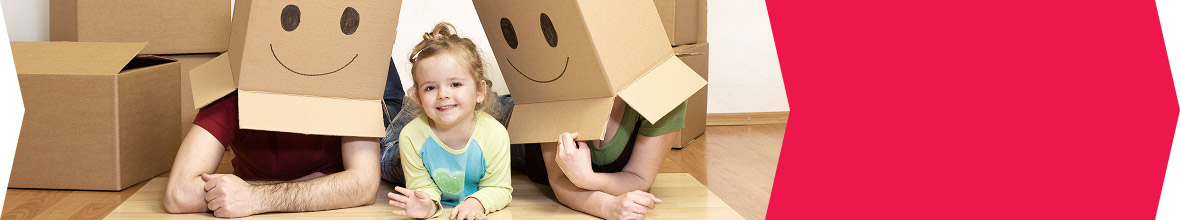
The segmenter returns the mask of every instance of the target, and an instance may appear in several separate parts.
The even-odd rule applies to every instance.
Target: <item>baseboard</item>
[[[771,124],[783,124],[787,122],[789,111],[785,111],[781,112],[763,112],[741,113],[709,113],[706,117],[706,126],[721,126],[744,125]]]

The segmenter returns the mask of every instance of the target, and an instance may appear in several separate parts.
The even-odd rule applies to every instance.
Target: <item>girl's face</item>
[[[423,59],[417,62],[418,73],[414,77],[417,88],[417,95],[425,113],[436,126],[451,127],[474,119],[473,112],[479,102],[484,101],[485,89],[483,88],[486,82],[478,82],[472,77],[471,70],[467,67],[467,63],[448,53],[444,52],[434,56]]]

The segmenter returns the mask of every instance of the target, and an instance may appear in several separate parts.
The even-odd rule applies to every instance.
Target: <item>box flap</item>
[[[619,96],[641,115],[651,121],[656,121],[683,102],[701,88],[708,83],[679,59],[675,57],[669,57],[668,59],[635,81],[626,88],[619,92]]]
[[[75,75],[116,75],[146,46],[147,42],[127,43],[95,42],[10,42],[16,69],[18,74],[52,74]]]
[[[579,132],[578,140],[602,140],[605,134],[605,130],[614,102],[614,97],[597,98],[524,104],[518,104],[514,106],[508,129],[512,144],[556,142],[560,134],[566,132]]]
[[[382,105],[380,100],[357,100],[268,93],[255,91],[238,91],[238,99],[239,126],[243,129],[261,130],[308,134],[338,136],[375,137],[384,137],[385,133],[383,120]]]
[[[214,58],[199,66],[195,67],[189,71],[189,81],[191,85],[192,95],[195,108],[199,109],[233,92],[236,88],[236,77],[230,69],[229,58],[228,54],[223,54]]]

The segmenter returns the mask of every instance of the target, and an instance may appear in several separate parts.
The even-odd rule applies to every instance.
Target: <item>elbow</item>
[[[371,178],[363,178],[362,184],[358,184],[358,188],[356,190],[356,195],[352,197],[356,199],[352,202],[355,206],[359,206],[370,205],[374,204],[379,196],[378,192],[381,181],[379,175]]]
[[[196,196],[176,190],[169,187],[170,189],[166,190],[163,201],[163,205],[166,212],[175,214],[182,213],[188,213],[201,212],[205,210],[206,204],[202,201],[197,201],[189,198],[196,198]]]

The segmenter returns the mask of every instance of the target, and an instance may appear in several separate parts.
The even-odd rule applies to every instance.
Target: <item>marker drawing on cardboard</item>
[[[705,85],[706,81],[673,55],[667,35],[651,1],[611,1],[589,0],[551,1],[538,0],[498,1],[476,0],[475,6],[501,69],[506,69],[505,80],[516,102],[508,129],[514,143],[531,143],[552,142],[563,132],[581,132],[581,140],[602,140],[616,97],[620,98],[646,118],[661,118]]]
[[[388,65],[388,57],[392,50],[399,9],[401,1],[331,1],[321,2],[237,0],[231,30],[229,52],[195,69],[191,73],[195,106],[201,107],[237,89],[239,98],[239,127],[249,129],[336,136],[384,137],[381,102]]]

